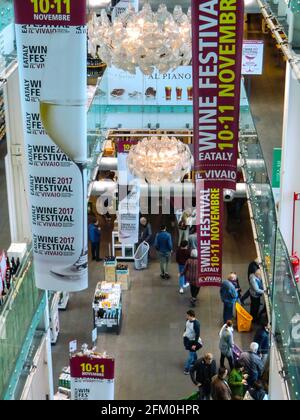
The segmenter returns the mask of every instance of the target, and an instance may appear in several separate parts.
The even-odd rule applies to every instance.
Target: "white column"
[[[6,114],[7,149],[8,153],[5,161],[8,197],[11,238],[11,242],[27,242],[31,241],[31,233],[28,201],[27,192],[27,178],[25,166],[24,155],[23,119],[21,111],[21,107],[18,72],[17,65],[15,69],[10,73],[4,86],[4,95]]]
[[[294,77],[293,73],[289,64],[287,64],[285,101],[284,110],[283,145],[282,167],[281,186],[281,196],[279,220],[279,225],[287,246],[290,253],[292,252],[292,231],[293,209],[293,199],[295,191],[300,193],[300,116],[299,112],[300,108],[300,83]],[[295,250],[300,254],[300,205],[299,201],[296,205],[295,245]]]

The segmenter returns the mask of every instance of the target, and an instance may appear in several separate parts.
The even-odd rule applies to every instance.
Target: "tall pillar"
[[[300,193],[300,120],[299,116],[300,102],[300,82],[296,80],[289,64],[287,63],[285,100],[284,111],[283,145],[282,162],[281,189],[281,196],[279,220],[279,225],[290,254],[292,251],[292,228],[294,192]],[[300,255],[300,203],[296,203],[295,249]]]
[[[28,200],[27,195],[27,178],[24,157],[24,142],[20,95],[19,87],[18,70],[16,65],[8,76],[4,88],[4,96],[6,113],[5,118],[6,122],[7,142],[7,149],[8,153],[5,160],[8,200],[11,237],[12,242],[31,242],[31,235]]]

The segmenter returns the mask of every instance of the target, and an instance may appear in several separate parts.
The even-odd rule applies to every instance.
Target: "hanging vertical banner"
[[[88,286],[87,253],[87,202],[85,165],[87,158],[86,69],[86,0],[45,1],[35,0],[15,0],[15,18],[25,141],[28,175],[28,189],[30,198],[35,276],[38,288],[66,292],[83,290]]]
[[[107,359],[92,356],[75,356],[70,359],[71,382],[71,400],[96,400],[100,401],[110,400],[114,400],[114,387],[115,367],[115,363],[114,359],[108,358]]]
[[[118,162],[119,184],[119,203],[118,216],[119,236],[121,244],[133,245],[139,242],[139,225],[140,203],[140,188],[138,180],[131,174],[128,168],[127,160],[131,147],[137,144],[136,140],[130,141],[118,141]]]
[[[222,226],[223,202],[223,188],[236,190],[237,172],[240,95],[243,40],[244,6],[244,0],[196,0],[192,2],[193,56],[194,114],[194,147],[195,169],[198,185],[197,204],[200,220],[207,222],[210,214],[210,224],[204,223],[198,225],[198,232],[199,254],[203,256],[200,243],[206,242],[206,264],[205,271],[199,256],[199,276],[204,285],[220,285],[222,278],[222,230],[220,230],[219,247],[219,267],[214,267],[213,244],[212,238],[214,238],[212,216],[216,217],[217,208],[212,208],[214,202],[220,199],[219,212],[219,219]],[[211,255],[209,264],[208,254]]]
[[[219,285],[222,279],[222,258],[223,236],[223,211],[224,207],[223,198],[223,189],[216,185],[216,186],[206,183],[199,177],[196,181],[197,207],[197,218],[198,240],[199,278],[201,282],[202,286],[212,286]]]

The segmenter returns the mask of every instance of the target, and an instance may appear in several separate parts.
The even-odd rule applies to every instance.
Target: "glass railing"
[[[5,71],[16,59],[15,33],[14,22],[13,0],[0,0],[0,76],[5,79]]]
[[[14,18],[13,1],[11,0],[0,0],[0,31],[4,30],[5,28],[13,22]]]
[[[271,185],[268,175],[263,155],[249,106],[245,100],[241,109],[241,121],[240,154],[243,161],[243,170],[246,180],[253,219],[257,236],[257,244],[259,248],[268,289],[270,314],[273,320],[273,333],[282,362],[282,374],[286,381],[291,399],[300,401],[300,296],[291,265],[288,251],[277,223],[277,210],[275,204]],[[259,171],[253,163],[253,159],[260,162]]]
[[[33,319],[36,313],[44,294],[43,292],[36,288],[31,253],[28,254],[23,263],[18,275],[13,282],[9,297],[5,303],[0,309],[0,398],[2,400],[7,389],[10,380],[15,368]]]
[[[268,15],[272,18],[272,16],[277,20],[280,25],[279,32],[282,30],[283,31],[282,38],[286,38],[289,42],[296,53],[300,53],[300,4],[298,0],[261,0],[267,7],[268,11]]]

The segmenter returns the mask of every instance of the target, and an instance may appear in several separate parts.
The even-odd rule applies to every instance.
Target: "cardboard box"
[[[128,270],[117,270],[116,272],[117,282],[121,284],[122,288],[122,290],[129,290],[131,285],[129,272],[129,268]]]

